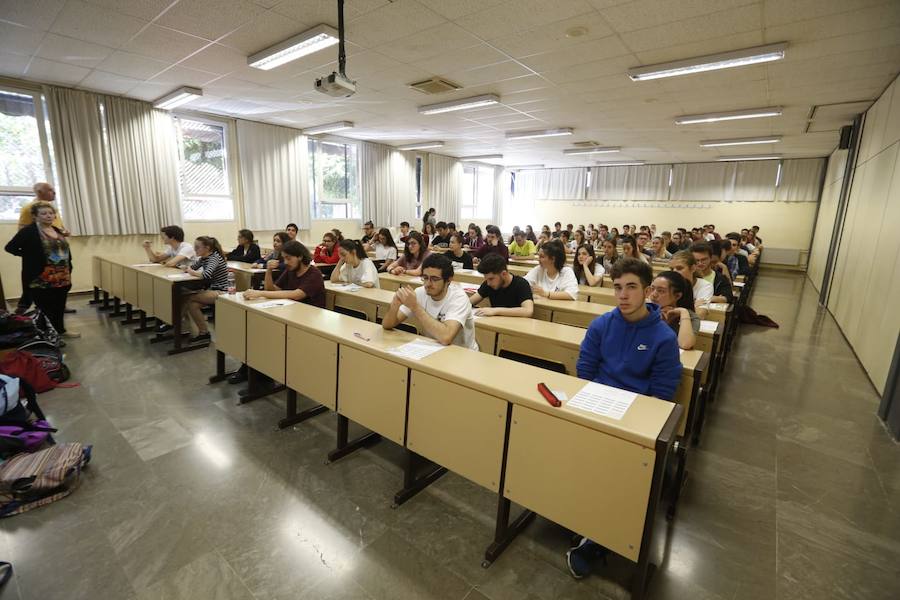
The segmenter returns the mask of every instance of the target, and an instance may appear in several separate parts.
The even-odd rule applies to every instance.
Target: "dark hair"
[[[698,242],[691,245],[690,249],[693,254],[693,252],[700,253],[704,253],[708,255],[708,256],[712,256],[713,251],[712,247],[709,243],[705,242]]]
[[[252,231],[248,229],[242,229],[238,231],[238,236],[246,240],[248,240],[252,243],[254,240],[254,235]]]
[[[312,256],[308,249],[300,241],[292,240],[283,245],[282,250],[282,254],[285,254],[299,258],[303,264],[308,265],[312,262]]]
[[[436,232],[435,227],[432,223],[428,222],[426,222],[423,228],[423,232],[424,234],[428,234],[428,228],[431,227],[431,233],[433,234]]]
[[[273,238],[278,238],[281,242],[282,244],[286,243],[290,240],[291,242],[290,237],[286,232],[282,231],[280,232],[274,233]]]
[[[224,257],[225,254],[219,242],[215,237],[207,236],[201,236],[197,238],[196,237],[196,241],[201,243],[204,246]]]
[[[561,222],[558,221],[554,223],[554,227],[559,226],[561,227]]]
[[[400,227],[410,227],[410,226],[409,222],[405,221],[403,221],[400,223]]]
[[[450,260],[442,254],[438,253],[432,253],[422,262],[422,273],[427,268],[435,268],[440,270],[442,279],[446,281],[452,278],[453,274],[453,267]]]
[[[652,284],[653,274],[652,268],[646,263],[638,259],[628,257],[624,257],[616,262],[611,269],[611,277],[613,281],[620,278],[626,274],[634,274],[638,276],[644,289]]]
[[[396,250],[396,245],[393,239],[393,237],[389,229],[385,228],[378,229],[376,236],[384,236],[385,240],[385,246],[395,248]]]
[[[578,259],[578,252],[581,248],[585,249],[591,258],[588,268],[592,274],[596,264],[596,256],[592,245],[588,243],[584,243],[577,248],[575,256],[573,269],[577,280],[580,280],[584,271],[584,267]]]
[[[547,257],[552,259],[555,267],[559,272],[564,267],[566,260],[566,254],[562,243],[557,238],[542,245],[541,250]]]
[[[285,227],[285,231],[286,230],[290,228],[293,228],[298,231],[299,231],[299,227],[294,223],[290,223]]]
[[[439,229],[446,229],[447,227],[447,223],[443,221],[440,221],[436,223],[435,227]]]
[[[364,227],[370,227],[374,228],[374,223],[370,220],[369,220],[364,223]]]
[[[725,235],[725,238],[733,240],[739,242],[741,238],[740,234],[736,232],[730,232]]]
[[[639,251],[637,247],[636,241],[634,237],[630,235],[626,235],[621,237],[621,242],[623,245],[627,243],[631,245],[632,251],[634,255],[636,255]],[[623,257],[631,258],[635,258],[635,256],[629,256],[625,255],[623,249]]]
[[[673,293],[680,293],[680,297],[676,302],[676,306],[693,312],[695,310],[692,283],[688,281],[682,276],[678,272],[669,270],[659,273],[656,277],[666,278]]]
[[[726,237],[726,238],[722,239],[719,243],[721,245],[721,249],[727,252],[731,250],[733,243],[731,239]]]
[[[335,244],[329,252],[325,247],[325,251],[329,257],[333,256],[336,251],[339,244],[342,240],[338,240],[337,236],[330,231],[323,234],[323,240],[326,238],[330,238]]]
[[[446,225],[448,229],[451,229],[452,231],[456,231],[456,224],[453,222],[448,222]]]
[[[710,240],[709,244],[711,251],[711,256],[721,257],[722,248],[722,244],[721,240]]]
[[[339,243],[339,247],[351,253],[355,253],[358,258],[361,259],[367,258],[367,254],[361,242],[358,240],[345,239]]]
[[[407,263],[414,261],[421,261],[422,257],[427,251],[427,246],[421,233],[415,231],[411,231],[405,247],[404,248],[404,253]],[[419,249],[418,256],[413,256],[413,255],[409,248],[409,240],[415,240],[419,245]]]
[[[341,241],[345,238],[344,237],[339,229],[333,228],[335,229],[331,229],[332,234],[334,235],[335,241],[339,243]]]
[[[506,258],[496,253],[491,253],[484,257],[480,262],[477,268],[478,272],[484,275],[491,273],[492,274],[500,274],[504,271],[508,271],[508,263]]]
[[[496,236],[502,240],[502,234],[500,228],[495,225],[487,225],[486,227],[486,231],[488,234],[492,234]]]
[[[449,241],[452,241],[454,237],[460,245],[461,245],[465,244],[464,243],[463,237],[459,232],[455,231],[451,233],[449,237]]]
[[[680,250],[674,254],[669,262],[677,260],[685,262],[689,266],[687,267],[692,267],[696,264],[696,260],[690,250]]]
[[[160,231],[168,237],[174,239],[179,242],[183,242],[185,235],[183,229],[179,226],[175,225],[163,226]]]

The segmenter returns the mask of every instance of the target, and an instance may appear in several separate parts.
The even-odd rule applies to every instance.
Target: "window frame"
[[[469,205],[464,204],[460,200],[460,218],[474,220],[492,220],[495,212],[495,205],[494,204],[497,200],[495,196],[493,173],[493,166],[475,163],[463,166],[463,179],[465,176],[466,172],[472,172],[472,194],[473,204]],[[491,191],[491,204],[485,212],[491,216],[482,216],[479,209],[481,205],[481,200],[478,192],[479,188],[480,178],[484,176],[482,170],[491,172],[491,176],[489,180]],[[463,211],[468,208],[473,212],[467,216]]]
[[[230,146],[232,142],[231,121],[188,112],[174,111],[172,115],[175,121],[177,139],[178,165],[179,203],[183,222],[188,223],[208,223],[231,222],[237,221],[238,217],[235,203],[237,190],[235,178],[235,169],[232,168]],[[182,120],[192,121],[222,128],[223,152],[223,164],[225,171],[225,180],[229,188],[229,193],[225,195],[211,194],[196,194],[186,195],[182,189],[181,170],[181,164],[184,160],[184,148],[181,125]],[[186,217],[184,206],[185,198],[212,199],[227,197],[231,203],[231,218],[190,219]]]
[[[47,117],[44,110],[44,97],[40,91],[2,84],[0,88],[0,92],[6,92],[31,97],[34,108],[34,118],[36,119],[44,173],[43,180],[55,185],[49,138],[48,140]],[[33,183],[31,187],[21,186],[0,186],[0,196],[27,196],[34,198]],[[8,219],[0,218],[0,223],[9,223],[18,222],[18,216],[14,219]]]
[[[314,144],[314,151],[309,152],[309,213],[310,221],[355,221],[362,224],[362,200],[360,196],[360,183],[361,179],[359,153],[359,145],[356,141],[332,136],[308,136],[308,144]],[[344,146],[345,175],[345,191],[349,191],[349,170],[347,166],[347,153],[350,146],[355,147],[356,157],[356,189],[357,195],[356,202],[359,206],[359,217],[352,217],[354,200],[346,197],[342,200],[318,200],[322,191],[322,178],[318,176],[317,170],[319,163],[315,157],[319,150],[319,145],[323,143],[338,146]],[[346,214],[351,215],[346,217],[317,217],[317,209],[318,205],[341,206],[346,207]]]

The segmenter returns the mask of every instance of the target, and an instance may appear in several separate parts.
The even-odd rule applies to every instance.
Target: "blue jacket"
[[[647,303],[650,314],[639,322],[628,323],[617,308],[593,320],[581,345],[577,368],[578,377],[622,389],[671,401],[680,380],[682,369],[676,334],[662,319],[657,305]]]

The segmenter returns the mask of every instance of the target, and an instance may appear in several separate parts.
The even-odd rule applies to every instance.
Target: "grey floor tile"
[[[152,421],[124,431],[121,433],[132,446],[139,456],[145,461],[153,459],[188,445],[192,443],[192,435],[171,417]]]
[[[162,574],[157,580],[140,591],[137,600],[195,600],[201,598],[213,600],[254,600],[254,597],[224,559],[214,551],[199,556],[193,560],[175,569],[170,573]]]

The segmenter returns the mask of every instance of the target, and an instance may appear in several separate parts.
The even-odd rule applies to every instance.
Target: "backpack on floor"
[[[61,383],[67,381],[71,375],[70,371],[63,361],[63,355],[58,346],[46,341],[32,341],[17,348],[17,351],[23,352],[27,352],[39,360],[43,369],[51,379],[57,383]]]
[[[768,316],[759,314],[747,305],[739,306],[738,318],[740,323],[757,325],[774,328],[779,328],[778,324]]]
[[[50,425],[37,403],[34,390],[26,383],[16,378],[0,375],[0,406],[4,410],[0,417],[0,459],[22,452],[33,452],[54,443],[52,436],[57,430]]]
[[[39,339],[44,340],[54,346],[59,347],[60,338],[59,334],[46,315],[41,310],[37,309],[31,318]]]
[[[61,351],[50,343],[42,341],[36,341],[27,344],[12,352],[0,359],[0,373],[19,378],[29,384],[36,392],[41,393],[51,390],[57,387],[74,387],[78,385],[61,383],[70,377],[69,369],[62,361]]]
[[[90,461],[92,447],[76,443],[61,444],[30,454],[17,454],[0,465],[0,517],[12,516],[51,503],[68,495],[74,490],[80,480],[81,471]]]

